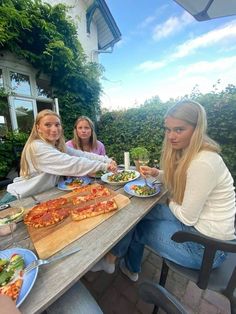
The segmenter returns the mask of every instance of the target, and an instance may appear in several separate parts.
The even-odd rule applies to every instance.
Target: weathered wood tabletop
[[[133,197],[125,193],[122,186],[114,186],[106,185],[110,188],[129,197],[131,201],[128,205],[121,209],[115,214],[87,233],[77,240],[67,246],[57,254],[75,249],[76,247],[80,247],[81,251],[64,259],[58,261],[48,265],[40,266],[38,276],[32,289],[26,299],[19,308],[22,314],[27,314],[40,313],[44,310],[64,293],[76,282],[98,261],[130,230],[140,221],[142,217],[146,215],[155,204],[162,201],[166,196],[167,192],[163,187],[160,194],[149,198],[143,198]],[[43,201],[61,196],[66,193],[55,188],[35,196],[39,201]],[[14,235],[20,239],[29,237],[27,230],[23,222],[19,222]],[[29,208],[35,205],[33,199],[30,197],[23,200],[24,207]],[[31,249],[34,249],[31,243]]]

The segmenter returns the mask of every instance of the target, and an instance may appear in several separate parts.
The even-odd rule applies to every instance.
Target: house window
[[[23,132],[29,132],[32,128],[34,120],[34,116],[35,100],[30,99],[26,99],[18,97],[9,97],[10,101],[11,115],[11,121],[12,119],[14,129],[16,129]]]
[[[19,60],[14,55],[4,54],[0,58],[0,88],[3,87],[6,91],[10,93],[10,96],[5,97],[6,106],[0,106],[0,115],[4,120],[8,130],[18,130],[30,133],[35,118],[38,112],[44,109],[56,110],[57,106],[55,106],[52,94],[52,88],[50,85],[50,78],[49,78],[43,74],[37,75],[37,71],[25,62],[21,64]]]
[[[11,88],[14,93],[29,96],[31,96],[30,76],[15,72],[10,72],[10,74]]]

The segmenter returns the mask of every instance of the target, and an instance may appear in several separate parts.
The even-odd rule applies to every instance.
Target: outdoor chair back
[[[142,300],[146,302],[154,305],[163,310],[168,314],[186,314],[188,313],[177,299],[168,291],[165,288],[158,284],[156,284],[152,282],[145,282],[139,285],[139,294]]]
[[[201,268],[200,270],[194,270],[176,264],[168,260],[164,259],[163,260],[159,284],[164,287],[166,281],[169,269],[196,283],[199,288],[204,290],[209,289],[220,293],[224,295],[229,299],[231,307],[231,313],[236,314],[236,297],[233,295],[236,287],[236,241],[225,241],[214,239],[198,233],[182,231],[177,231],[172,237],[173,240],[179,243],[188,242],[195,242],[201,244],[205,247]],[[212,270],[212,266],[215,254],[217,250],[228,252],[227,260],[223,262],[221,266]],[[153,311],[157,313],[157,306]]]

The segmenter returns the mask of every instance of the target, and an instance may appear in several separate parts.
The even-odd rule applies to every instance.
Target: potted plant
[[[137,146],[139,147],[132,148],[130,152],[131,156],[132,160],[133,159],[137,170],[139,171],[140,163],[139,161],[145,156],[146,157],[148,157],[149,153],[147,149],[146,148],[142,146]]]

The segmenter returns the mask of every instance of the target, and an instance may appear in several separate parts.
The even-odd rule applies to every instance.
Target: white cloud
[[[148,60],[138,65],[135,69],[146,72],[154,71],[161,68],[168,66],[172,62],[178,59],[183,58],[187,56],[204,47],[212,46],[217,44],[221,45],[218,49],[223,49],[224,45],[231,41],[236,39],[236,21],[227,24],[222,27],[209,32],[188,41],[176,47],[176,52],[168,56],[164,59],[160,61]],[[202,61],[195,66],[195,70],[199,69],[199,71],[206,71],[205,65]],[[217,63],[218,68],[220,65],[220,61]],[[236,47],[233,45],[232,49]],[[217,64],[212,65],[213,67]]]
[[[147,17],[139,24],[137,28],[140,29],[144,29],[148,27],[154,22],[163,14],[164,14],[164,10],[165,12],[168,7],[168,6],[169,5],[165,4],[160,7],[158,5],[158,7],[154,12],[153,14]]]
[[[178,32],[182,30],[185,26],[194,21],[193,17],[189,14],[190,13],[185,12],[179,17],[175,16],[174,17],[170,17],[168,20],[163,23],[156,26],[153,31],[153,36],[152,36],[155,41],[157,41],[163,38],[165,38]]]
[[[146,61],[142,63],[135,68],[138,70],[139,70],[147,72],[159,69],[164,67],[167,64],[163,61],[164,62],[147,61]]]
[[[139,26],[138,24],[138,28],[142,29],[147,27],[148,26],[154,21],[156,20],[156,16],[152,15],[154,16],[148,16]]]
[[[232,56],[234,57],[222,58],[212,62],[208,61],[202,61],[194,63],[182,68],[179,72],[178,75],[179,78],[195,74],[205,74],[209,73],[214,74],[212,73],[217,73],[220,75],[226,71],[227,71],[233,68],[236,68],[236,56]]]
[[[173,97],[174,99],[181,97],[187,94],[190,95],[194,87],[198,85],[200,92],[204,94],[213,90],[213,86],[220,78],[220,83],[217,87],[219,91],[224,89],[228,84],[232,84],[236,85],[236,77],[235,73],[236,63],[236,57],[231,57],[229,58],[222,58],[213,62],[202,61],[194,63],[188,66],[184,67],[178,72],[173,68],[173,72],[169,77],[161,78],[157,75],[156,80],[152,77],[152,81],[148,83],[143,82],[142,88],[136,88],[136,91],[126,82],[117,88],[112,88],[106,89],[106,93],[102,100],[102,107],[111,110],[115,110],[126,109],[144,103],[144,101],[151,98],[156,95],[160,97],[162,101],[166,101]]]
[[[193,53],[198,49],[211,46],[221,42],[226,42],[230,40],[235,40],[236,36],[236,21],[232,21],[234,22],[224,25],[224,26],[197,37],[193,39],[187,41],[183,44],[178,46],[175,53],[172,56],[173,59],[181,58]]]

